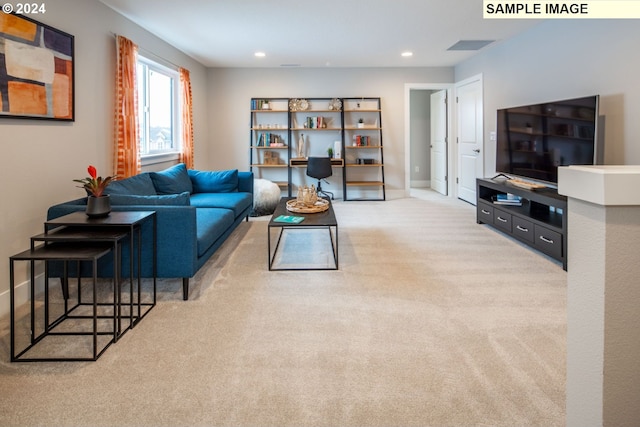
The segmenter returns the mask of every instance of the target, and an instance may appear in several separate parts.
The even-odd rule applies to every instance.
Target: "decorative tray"
[[[506,183],[515,187],[521,188],[533,191],[538,190],[536,189],[546,188],[546,186],[545,185],[529,182],[516,179],[510,179],[512,180],[507,180]]]
[[[286,202],[286,207],[288,211],[299,213],[317,213],[322,212],[328,210],[329,206],[329,201],[324,199],[318,199],[313,206],[308,206],[302,202],[295,199]]]

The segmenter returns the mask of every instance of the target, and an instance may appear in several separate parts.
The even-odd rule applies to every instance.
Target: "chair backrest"
[[[308,157],[307,170],[306,175],[318,179],[323,179],[332,176],[332,172],[331,159],[328,157]]]

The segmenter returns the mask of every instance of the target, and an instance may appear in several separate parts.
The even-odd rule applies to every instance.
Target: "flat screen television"
[[[599,95],[502,109],[497,111],[497,126],[496,171],[500,174],[542,182],[546,184],[557,185],[557,166],[602,164],[602,148],[598,143],[598,109]]]

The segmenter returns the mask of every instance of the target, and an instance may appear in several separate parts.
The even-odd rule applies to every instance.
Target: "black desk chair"
[[[328,157],[309,157],[308,159],[306,175],[310,177],[318,179],[317,188],[317,195],[324,195],[328,198],[330,194],[331,201],[334,199],[333,192],[323,191],[321,187],[321,180],[326,178],[332,176],[332,170],[331,159]]]

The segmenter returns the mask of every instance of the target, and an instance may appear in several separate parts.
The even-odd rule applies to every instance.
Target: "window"
[[[139,55],[136,71],[138,98],[138,110],[140,142],[140,154],[142,159],[164,155],[178,154],[180,150],[179,113],[179,76],[177,72]]]

